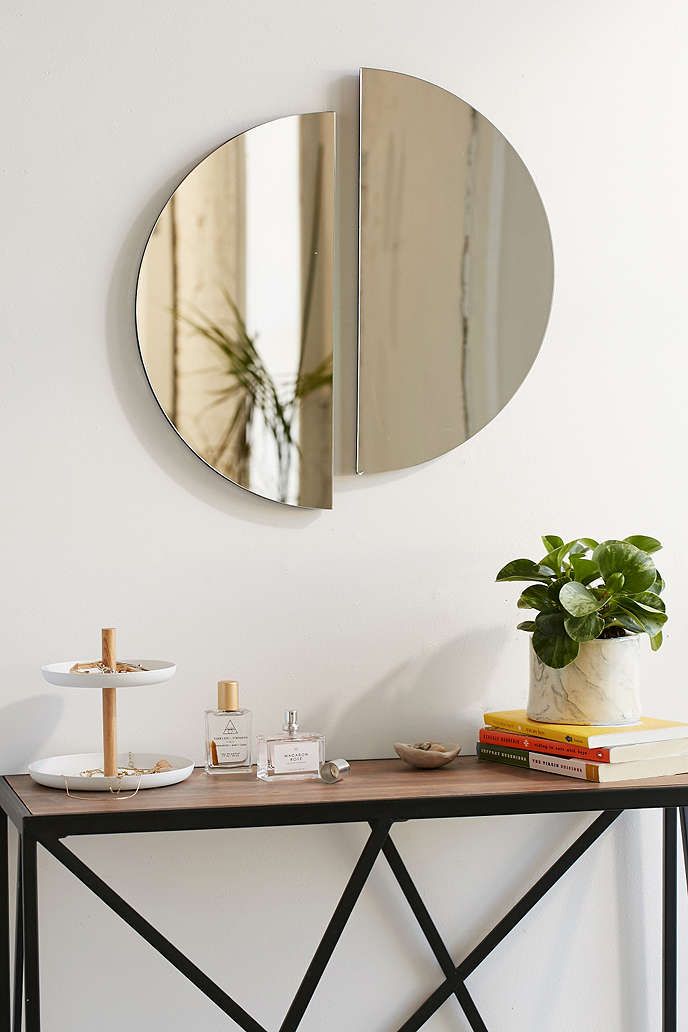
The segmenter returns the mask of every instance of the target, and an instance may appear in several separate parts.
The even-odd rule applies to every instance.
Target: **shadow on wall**
[[[328,755],[342,755],[348,758],[368,758],[394,755],[393,741],[413,742],[427,740],[461,744],[463,754],[474,754],[478,729],[481,725],[486,693],[508,632],[504,627],[482,629],[459,636],[440,646],[409,659],[398,665],[343,710],[335,723],[331,722],[331,702],[323,701],[319,706],[311,707],[308,723],[315,727],[331,727],[328,739]],[[351,742],[358,742],[356,755],[351,753]]]
[[[45,693],[29,697],[0,708],[0,725],[3,729],[3,739],[8,744],[2,758],[2,769],[6,772],[25,772],[28,764],[42,754],[41,747],[52,735],[61,717],[64,706],[63,700],[55,695]]]

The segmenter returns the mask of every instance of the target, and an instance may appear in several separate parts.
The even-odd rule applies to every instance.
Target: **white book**
[[[624,762],[619,764],[594,762],[573,758],[560,757],[533,752],[528,752],[529,768],[594,782],[603,783],[668,776],[688,773],[688,755],[672,756]]]

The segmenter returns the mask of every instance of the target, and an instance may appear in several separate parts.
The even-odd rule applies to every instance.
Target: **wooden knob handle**
[[[102,652],[101,656],[103,664],[116,672],[116,628],[103,628],[101,632]]]

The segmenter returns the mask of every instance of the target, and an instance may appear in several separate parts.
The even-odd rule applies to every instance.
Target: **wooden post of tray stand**
[[[102,692],[103,767],[104,774],[107,778],[117,776],[117,736],[116,687],[103,687]],[[103,664],[116,673],[117,669],[116,652],[116,630],[112,628],[103,628],[101,633],[102,641],[102,652],[101,656]]]

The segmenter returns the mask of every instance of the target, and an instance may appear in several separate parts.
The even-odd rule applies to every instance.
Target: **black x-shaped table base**
[[[472,1030],[488,1030],[466,986],[466,979],[554,885],[624,811],[605,809],[457,966],[454,962],[389,834],[395,821],[386,817],[370,821],[371,832],[300,985],[279,1028],[279,1032],[296,1032],[379,854],[383,853],[442,971],[445,979],[401,1026],[397,1032],[417,1032],[447,999],[455,995]],[[40,1032],[40,1005],[38,957],[38,908],[36,848],[40,844],[212,1001],[244,1032],[266,1032],[265,1028],[154,927],[55,836],[34,837],[24,830],[19,840],[12,1032],[21,1032],[23,999],[26,1032]],[[688,807],[665,807],[664,814],[663,911],[663,1031],[673,1032],[676,1028],[677,869],[677,812],[680,816],[685,864],[688,876]],[[9,918],[7,819],[0,820],[0,883],[6,890],[0,893],[0,920]],[[3,941],[0,956],[5,971],[2,981],[0,1032],[10,1032],[9,969],[9,944]]]

